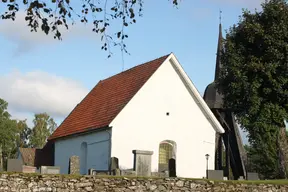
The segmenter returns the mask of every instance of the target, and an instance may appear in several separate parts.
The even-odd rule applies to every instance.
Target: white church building
[[[173,53],[170,54],[134,67],[99,82],[71,112],[51,136],[48,141],[55,143],[54,166],[61,166],[61,173],[68,174],[69,158],[74,155],[80,156],[80,168],[81,174],[87,174],[90,168],[98,170],[108,170],[111,157],[117,157],[119,161],[119,167],[128,169],[133,167],[133,157],[132,150],[140,150],[153,151],[151,171],[166,171],[168,164],[168,160],[172,158],[176,159],[177,177],[202,178],[206,176],[206,154],[209,154],[208,168],[214,170],[215,150],[215,132],[224,133],[224,130],[203,99]]]

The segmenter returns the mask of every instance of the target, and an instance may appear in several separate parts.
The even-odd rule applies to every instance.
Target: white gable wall
[[[158,153],[159,143],[164,140],[174,140],[177,144],[176,165],[178,177],[186,177],[201,178],[206,176],[206,163],[205,154],[209,154],[209,169],[214,169],[215,131],[212,126],[196,103],[179,77],[169,60],[166,60],[132,99],[120,113],[111,123],[112,129],[112,156],[119,158],[120,167],[129,168],[133,168],[133,157],[132,150],[149,150],[155,152],[152,156],[152,171],[158,170]],[[165,115],[168,111],[169,116]]]

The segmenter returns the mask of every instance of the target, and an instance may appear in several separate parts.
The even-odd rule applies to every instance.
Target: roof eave
[[[65,139],[72,137],[76,137],[78,136],[87,134],[93,132],[103,131],[109,129],[110,129],[113,127],[108,125],[106,126],[100,127],[96,128],[98,127],[94,128],[96,127],[91,128],[87,128],[87,130],[77,133],[63,136],[58,137],[54,137],[53,139],[53,137],[48,139],[48,141],[55,142],[56,140]]]
[[[210,121],[216,132],[221,133],[225,133],[225,131],[224,129],[218,121],[203,99],[200,94],[196,87],[194,85],[190,78],[188,76],[183,69],[181,65],[174,54],[172,52],[171,54],[167,59],[167,60],[171,60],[172,58],[172,62],[171,63],[175,69],[176,70],[177,70],[180,76],[182,76],[183,79],[186,84],[188,89],[190,89],[198,103],[201,107],[206,115],[205,115],[208,120],[210,120]]]

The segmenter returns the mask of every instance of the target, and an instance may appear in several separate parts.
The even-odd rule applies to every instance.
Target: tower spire
[[[219,14],[219,30],[218,41],[217,52],[216,61],[215,76],[214,80],[217,80],[219,78],[221,66],[221,53],[223,48],[222,43],[223,43],[222,28],[222,23],[221,25],[222,19],[222,12],[220,9]]]

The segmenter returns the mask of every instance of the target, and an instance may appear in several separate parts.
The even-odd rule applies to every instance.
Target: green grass
[[[229,180],[231,181],[224,181],[227,182],[232,182],[234,184],[258,184],[256,185],[265,184],[280,185],[288,185],[288,180],[284,180],[285,179],[281,180],[251,180],[233,181]]]

